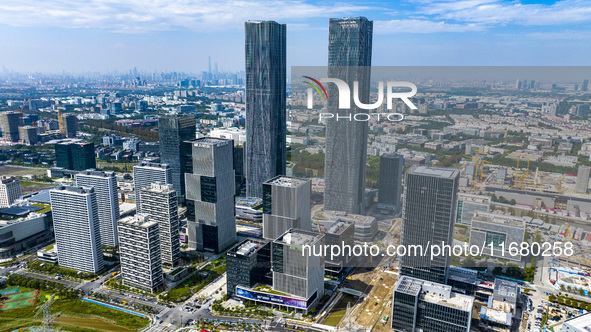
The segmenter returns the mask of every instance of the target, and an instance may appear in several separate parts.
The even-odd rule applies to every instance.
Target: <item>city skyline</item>
[[[512,2],[491,0],[450,2],[438,1],[407,1],[339,3],[321,3],[309,1],[291,1],[279,3],[271,1],[245,1],[235,8],[229,3],[210,5],[170,2],[145,5],[104,3],[97,1],[74,3],[31,2],[17,6],[0,5],[0,16],[5,23],[0,25],[0,42],[9,45],[0,57],[0,64],[7,70],[31,72],[63,72],[126,71],[130,69],[201,72],[208,70],[208,58],[212,57],[221,70],[243,70],[244,34],[240,32],[244,22],[251,20],[276,20],[287,24],[288,37],[287,65],[323,65],[327,55],[328,18],[333,17],[347,17],[364,16],[375,21],[374,65],[581,65],[590,64],[586,55],[589,51],[591,5],[577,0]],[[191,61],[177,61],[178,53],[191,55]],[[172,46],[178,52],[168,52]],[[21,52],[25,46],[28,52]]]

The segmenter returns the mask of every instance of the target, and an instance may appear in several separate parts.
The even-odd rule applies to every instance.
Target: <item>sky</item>
[[[591,65],[591,0],[534,1],[462,0],[346,1],[270,0],[127,0],[0,0],[0,67],[21,72],[69,72],[73,73],[127,71],[135,67],[141,71],[179,71],[196,73],[207,70],[209,55],[220,70],[235,71],[244,69],[244,22],[250,20],[271,20],[287,24],[287,66],[324,66],[327,62],[329,18],[364,16],[374,21],[373,65],[388,66],[512,65],[519,66],[582,66]]]

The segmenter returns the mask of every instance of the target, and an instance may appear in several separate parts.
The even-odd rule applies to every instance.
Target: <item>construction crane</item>
[[[559,183],[558,190],[558,194],[561,194],[562,192],[562,185],[563,181],[566,176],[566,173],[560,178]]]
[[[517,188],[519,180],[520,178],[522,181],[521,190],[523,190],[525,182],[525,175],[526,177],[528,173],[529,175],[530,158],[526,155],[522,153],[512,153],[508,155],[512,155],[517,156],[517,163],[514,178],[515,176],[514,184],[514,188]],[[526,171],[522,174],[517,174],[519,173],[519,169],[520,161],[521,157],[525,157],[528,161],[527,163],[527,167]]]
[[[572,235],[570,231],[570,227],[568,223],[566,225],[566,229],[564,237],[565,242],[573,242]]]
[[[487,163],[491,164],[491,163],[480,158],[480,154],[489,155],[491,155],[478,149],[471,149],[476,152],[473,156],[464,155],[464,157],[474,160],[474,161],[471,165],[475,167],[475,172],[473,178],[473,189],[476,189],[476,184],[483,181],[482,180],[483,168],[483,163]]]

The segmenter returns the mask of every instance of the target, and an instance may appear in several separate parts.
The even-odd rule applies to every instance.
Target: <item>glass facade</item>
[[[285,175],[286,169],[286,135],[287,131],[286,112],[286,25],[271,21],[245,22],[246,94],[246,169],[247,195],[251,197],[261,197],[261,184],[265,181],[278,175]]]
[[[365,121],[336,121],[337,117],[344,118],[368,112],[355,106],[345,109],[339,109],[338,90],[335,84],[327,84],[328,96],[327,111],[337,116],[327,119],[326,126],[325,188],[325,197],[324,206],[325,210],[343,211],[356,214],[363,214],[363,198],[365,191],[365,180],[369,123]],[[329,25],[329,42],[328,77],[343,80],[352,88],[354,80],[359,83],[359,100],[363,103],[367,104],[369,100],[369,89],[372,48],[373,22],[363,17],[356,18],[331,19]]]

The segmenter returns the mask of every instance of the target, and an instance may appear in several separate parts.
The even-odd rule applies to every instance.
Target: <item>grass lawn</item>
[[[47,168],[25,167],[20,167],[8,165],[2,165],[0,168],[0,175],[22,176],[31,174],[40,176],[47,175]]]
[[[113,332],[122,332],[134,330],[138,330],[148,325],[149,321],[138,316],[112,309],[92,303],[83,301],[79,299],[60,299],[52,304],[51,309],[53,313],[61,312],[60,318],[64,317],[60,324],[64,325],[65,329],[74,332],[82,332],[92,330],[99,330]],[[5,311],[0,311],[0,331],[11,331],[22,326],[27,326],[41,320],[34,318],[39,306],[28,307]],[[84,322],[86,323],[74,324],[72,322]],[[80,330],[75,327],[80,326]]]
[[[339,311],[335,311],[331,312],[324,322],[321,324],[332,326],[337,326],[337,325],[345,314],[347,310],[337,310]]]

